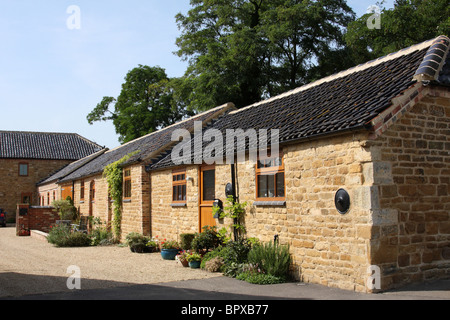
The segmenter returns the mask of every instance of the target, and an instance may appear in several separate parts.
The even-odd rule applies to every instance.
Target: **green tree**
[[[436,37],[440,35],[450,35],[450,6],[448,0],[396,0],[393,9],[382,9],[380,19],[381,25],[381,29],[371,28],[367,27],[367,21],[374,13],[364,15],[349,25],[345,38],[347,45],[353,50],[366,60],[373,59],[400,50],[404,48]],[[377,5],[382,7],[383,3]]]
[[[324,58],[329,54],[343,49],[343,31],[349,22],[354,20],[354,13],[344,0],[326,0],[322,1],[302,0],[191,0],[192,9],[186,15],[178,14],[176,18],[182,34],[177,40],[178,55],[190,63],[184,78],[192,88],[189,97],[189,105],[191,109],[204,110],[226,102],[233,102],[240,108],[260,100],[264,97],[271,96],[306,83],[312,78],[308,71],[318,62],[328,60]],[[313,77],[318,72],[312,72]]]
[[[182,119],[186,114],[185,108],[179,104],[180,100],[174,94],[177,85],[176,79],[169,79],[163,68],[140,65],[127,73],[120,95],[117,98],[106,96],[102,100],[87,117],[88,122],[92,124],[97,121],[105,121],[112,120],[121,143],[127,142],[172,124]]]
[[[331,69],[330,67],[335,58],[345,47],[343,39],[343,30],[355,17],[351,8],[343,1],[332,0],[318,1],[281,0],[275,1],[273,6],[263,13],[261,26],[264,36],[268,38],[270,59],[268,67],[268,95],[278,94],[305,84],[316,79],[316,74],[321,68],[320,77],[328,75],[349,67],[352,62],[342,60]]]

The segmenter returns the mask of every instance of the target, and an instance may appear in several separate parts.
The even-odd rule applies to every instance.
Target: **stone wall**
[[[70,162],[65,160],[47,160],[13,159],[0,159],[0,207],[13,216],[16,210],[17,204],[22,202],[21,200],[23,192],[32,194],[32,205],[39,205],[39,199],[37,191],[36,183],[46,178],[51,174],[62,168]],[[28,163],[28,176],[19,176],[19,163]]]
[[[130,232],[137,232],[146,235],[150,235],[150,181],[148,173],[145,171],[145,167],[140,165],[134,165],[127,168],[127,169],[131,169],[132,198],[128,200],[124,200],[122,206],[122,239]]]
[[[100,174],[95,176],[88,177],[82,180],[75,181],[74,186],[74,205],[77,209],[80,215],[85,216],[90,216],[100,218],[102,223],[110,223],[111,221],[110,203],[107,192],[108,189],[106,180]],[[93,181],[95,188],[95,197],[91,202],[90,197],[90,188]],[[81,199],[81,187],[82,181],[84,181],[84,199]]]
[[[365,135],[350,134],[345,136],[325,139],[290,146],[283,148],[285,166],[286,206],[253,206],[248,210],[246,221],[248,236],[257,237],[263,241],[271,241],[277,234],[281,242],[290,245],[294,263],[294,276],[305,282],[319,283],[327,286],[359,291],[365,291],[365,285],[370,235],[370,189],[366,184],[367,178],[363,170],[363,163],[370,160],[370,155],[360,144],[365,139]],[[255,195],[255,164],[238,165],[238,194],[241,201],[253,202]],[[351,200],[350,211],[343,216],[336,210],[334,200],[335,194],[342,187],[349,192]]]
[[[187,182],[186,189],[186,206],[172,206],[172,170],[157,171],[151,173],[151,219],[152,235],[167,239],[180,241],[179,235],[183,233],[194,233],[199,231],[199,210],[198,187],[199,175],[198,166],[188,166],[186,169],[186,176],[193,178]]]
[[[145,171],[145,167],[140,165],[129,166],[131,170],[132,194],[131,199],[122,201],[122,219],[121,221],[122,241],[129,232],[138,232],[146,235],[150,235],[150,185],[149,174]],[[77,180],[74,185],[74,204],[82,216],[91,216],[100,218],[101,222],[110,226],[114,218],[113,210],[114,204],[109,197],[107,180],[101,175],[95,175],[84,179],[84,200],[80,199],[81,184],[83,180]],[[92,180],[95,185],[95,199],[92,201],[91,208],[89,203],[90,195],[90,187]]]
[[[255,163],[248,162],[237,164],[237,194],[241,202],[248,202],[245,220],[248,236],[270,242],[277,234],[282,243],[289,243],[294,261],[293,274],[302,281],[363,292],[385,290],[411,282],[450,276],[450,270],[450,99],[449,90],[427,90],[417,95],[405,96],[405,105],[409,109],[396,108],[395,119],[386,117],[392,124],[380,134],[356,133],[316,140],[283,147],[285,167],[286,204],[278,206],[266,205],[254,205],[256,189],[255,178]],[[197,231],[199,227],[198,214],[198,166],[188,166],[187,174],[195,179],[187,185],[187,203],[185,207],[171,207],[172,170],[152,172],[152,229],[156,235],[177,240],[180,233]],[[231,181],[230,165],[216,165],[216,197],[225,202],[225,185]],[[341,187],[350,193],[351,205],[348,213],[342,215],[335,209],[334,196]],[[380,288],[369,288],[367,284],[372,266],[380,267]],[[229,222],[219,223],[218,227],[228,227]]]
[[[371,174],[363,171],[364,163],[371,160],[370,152],[361,146],[363,140],[368,136],[352,134],[345,136],[288,146],[283,149],[286,175],[286,206],[255,206],[255,164],[248,161],[237,165],[237,194],[241,202],[248,202],[245,222],[248,237],[256,237],[263,241],[270,241],[278,234],[281,243],[289,243],[295,264],[293,272],[297,278],[303,281],[360,291],[365,291],[366,274],[369,263],[371,190],[366,181],[372,182]],[[187,232],[195,232],[199,231],[198,186],[198,166],[188,166],[186,175],[193,177],[193,181],[187,181],[187,203],[185,207],[172,207],[172,170],[156,171],[151,173],[152,197],[151,223],[153,234],[169,239],[179,239],[179,234]],[[225,185],[231,181],[231,165],[216,165],[216,197],[225,202]],[[351,209],[346,215],[342,215],[335,209],[334,198],[336,191],[341,188],[346,188],[351,195],[352,203]],[[218,221],[218,227],[230,227],[230,221]]]
[[[382,269],[382,286],[386,288],[399,286],[405,283],[441,277],[450,276],[450,91],[430,90],[428,95],[418,103],[379,138],[372,148],[378,169],[380,178],[374,183],[378,188],[380,196],[380,215],[384,221],[373,226],[372,233],[372,251],[371,256],[372,264],[379,265]]]

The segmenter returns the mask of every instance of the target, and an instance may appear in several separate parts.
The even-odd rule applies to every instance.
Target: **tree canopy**
[[[182,35],[177,39],[178,55],[190,63],[185,75],[193,89],[190,95],[190,105],[192,109],[205,110],[216,105],[232,101],[240,108],[261,100],[264,97],[272,96],[301,85],[309,81],[316,74],[309,71],[320,62],[329,61],[328,57],[344,47],[343,33],[348,23],[354,20],[354,13],[344,0],[313,1],[309,0],[209,0],[191,0],[192,9],[185,15],[178,14],[176,18]],[[340,64],[342,68],[346,65]]]
[[[127,74],[119,97],[105,97],[87,117],[89,123],[112,120],[121,142],[126,142],[171,124],[187,116],[232,101],[238,108],[243,107],[359,64],[441,35],[450,35],[450,7],[447,0],[396,0],[393,9],[382,9],[380,18],[381,24],[380,29],[369,28],[367,22],[372,12],[357,19],[345,0],[190,0],[191,8],[186,14],[178,14],[175,18],[181,33],[176,42],[178,48],[177,55],[189,63],[183,78],[169,78],[161,67],[138,66]]]
[[[377,58],[413,45],[436,37],[442,35],[450,36],[450,6],[448,0],[396,0],[392,9],[382,9],[380,18],[381,28],[377,29],[376,28],[370,29],[367,26],[367,19],[373,14],[369,13],[349,24],[345,38],[347,45],[358,53],[367,60]]]
[[[186,109],[177,101],[173,86],[177,83],[171,81],[167,76],[164,69],[157,67],[151,67],[140,65],[127,73],[120,95],[117,98],[106,96],[102,100],[87,117],[88,122],[92,124],[97,121],[105,121],[112,120],[121,143],[127,142],[172,124],[182,119],[187,113]]]

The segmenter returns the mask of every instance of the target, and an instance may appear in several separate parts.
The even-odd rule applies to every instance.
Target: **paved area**
[[[10,298],[8,299],[31,300],[169,300],[192,301],[209,301],[213,300],[220,301],[224,300],[233,301],[250,300],[254,301],[273,300],[450,300],[450,280],[441,280],[407,286],[401,289],[377,294],[366,294],[331,288],[313,284],[294,283],[260,286],[225,277],[217,277],[203,280],[192,280],[154,284],[119,286],[105,289],[77,290],[66,292],[32,295]]]
[[[411,285],[398,290],[376,294],[365,294],[330,288],[314,284],[294,283],[260,286],[198,270],[193,270],[180,267],[173,261],[164,261],[156,255],[143,255],[131,254],[127,248],[85,248],[82,255],[83,259],[77,258],[82,249],[61,249],[55,248],[40,240],[15,237],[11,228],[0,229],[0,299],[23,300],[157,300],[206,301],[318,300],[450,300],[450,279]],[[80,290],[69,290],[66,285],[68,277],[66,268],[60,269],[70,261],[82,265],[86,273],[81,275]],[[144,269],[137,269],[135,263],[145,264]],[[157,273],[158,277],[149,276]]]

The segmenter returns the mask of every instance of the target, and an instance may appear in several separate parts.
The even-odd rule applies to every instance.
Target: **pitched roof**
[[[105,148],[91,155],[77,161],[69,163],[69,164],[62,168],[56,171],[51,174],[46,178],[38,182],[37,185],[42,185],[53,182],[57,182],[80,168],[104,153],[109,149]]]
[[[194,121],[201,121],[205,127],[209,122],[214,120],[231,110],[235,109],[233,104],[229,103],[202,113],[180,122],[127,143],[112,150],[108,150],[91,161],[87,161],[84,165],[64,176],[58,178],[60,182],[64,182],[76,180],[89,176],[102,173],[106,166],[121,159],[125,156],[137,151],[138,153],[133,156],[127,161],[123,163],[123,166],[130,165],[137,162],[158,157],[166,150],[176,142],[172,142],[172,133],[178,129],[185,129],[191,132],[194,130]],[[55,177],[50,177],[46,180],[53,179]],[[59,172],[57,175],[61,175]]]
[[[255,129],[258,133],[258,129],[279,129],[279,135],[280,143],[285,143],[352,130],[367,130],[371,120],[392,105],[392,100],[404,92],[418,81],[417,76],[424,75],[437,81],[446,77],[441,71],[449,50],[449,40],[446,36],[436,38],[342,72],[301,87],[280,95],[233,112],[216,122],[213,127],[221,131],[224,138],[226,129]],[[147,169],[160,169],[175,166],[169,155],[160,161],[152,165]],[[196,150],[192,149],[194,154]]]
[[[102,149],[101,146],[75,133],[56,133],[34,132],[12,131],[0,131],[0,158],[29,159],[62,160],[77,160],[85,157]]]

